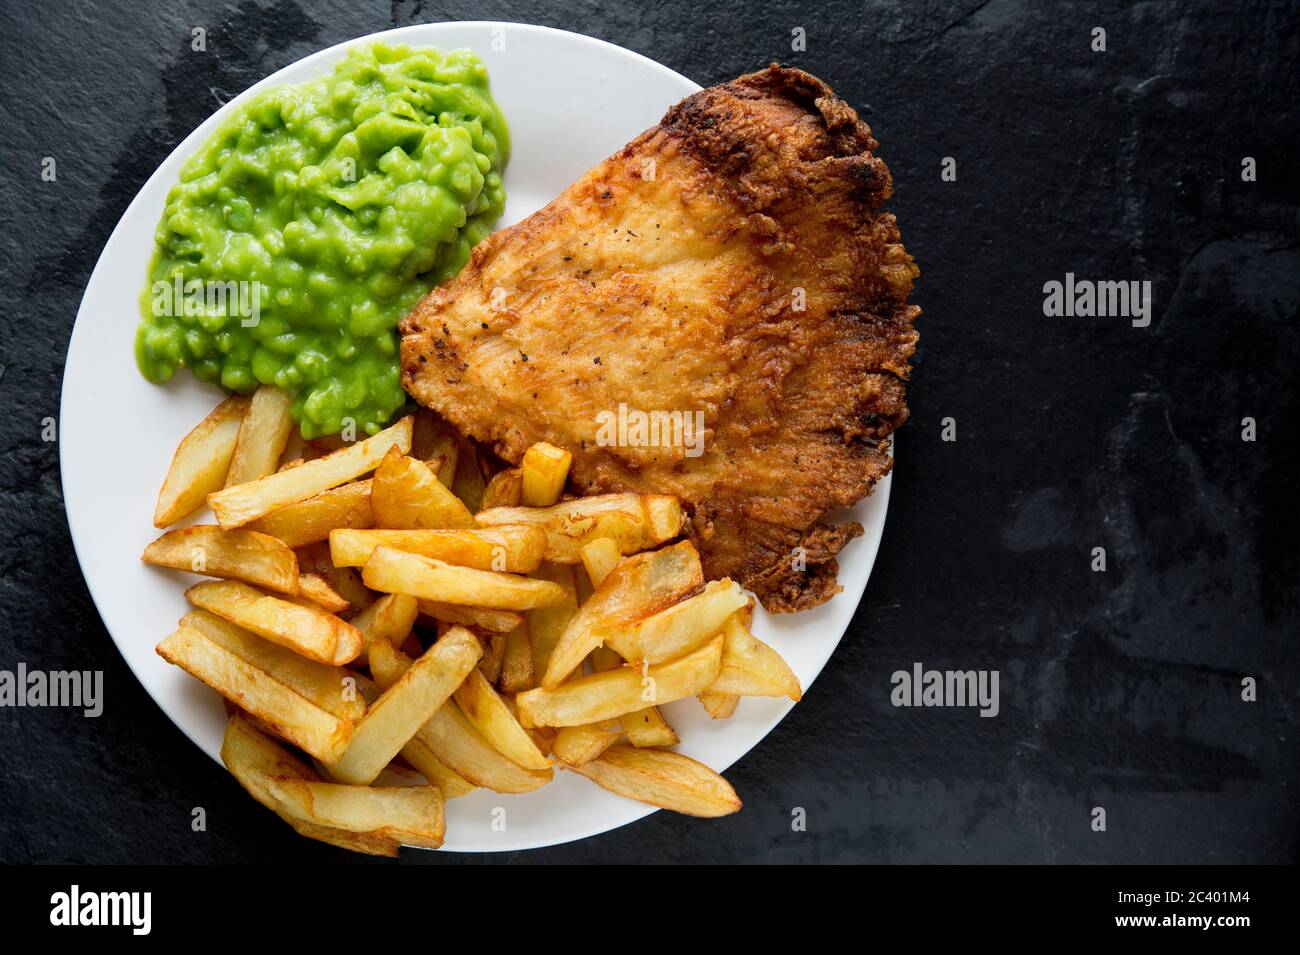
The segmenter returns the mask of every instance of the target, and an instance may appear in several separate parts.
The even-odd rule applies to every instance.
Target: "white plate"
[[[220,393],[183,372],[165,387],[148,384],[134,366],[132,346],[154,229],[181,165],[237,103],[266,86],[302,81],[326,73],[348,47],[373,41],[477,50],[489,68],[492,89],[512,128],[513,148],[505,179],[509,199],[500,225],[513,224],[544,205],[591,167],[659,120],[666,108],[700,87],[641,55],[580,35],[528,25],[471,22],[416,25],[359,39],[316,53],[272,75],[227,105],[191,134],[150,178],[118,223],[92,274],[75,323],[65,368],[61,414],[61,469],[66,508],[78,559],[99,612],[128,665],[169,718],[208,754],[217,759],[225,720],[218,696],[157,656],[153,648],[187,609],[181,592],[191,577],[142,565],[138,556],[155,534],[151,524],[157,489],[179,439],[213,407]],[[611,830],[647,815],[653,809],[608,793],[575,774],[559,772],[552,784],[524,796],[479,792],[448,804],[446,849],[462,851],[507,851],[558,844]],[[795,615],[757,617],[756,633],[783,653],[807,690],[843,635],[866,585],[882,533],[890,486],[888,478],[848,515],[862,523],[866,534],[847,548],[840,562],[844,592],[818,609]],[[693,699],[666,706],[666,716],[682,737],[681,751],[723,771],[772,730],[793,705],[786,700],[744,699],[731,719],[713,722]],[[493,825],[497,807],[505,808],[505,826]]]

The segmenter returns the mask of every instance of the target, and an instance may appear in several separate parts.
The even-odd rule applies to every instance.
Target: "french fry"
[[[551,606],[528,611],[527,615],[533,663],[534,681],[539,680],[546,671],[552,652],[577,610],[578,604],[574,570],[571,565],[544,563],[535,571],[535,576],[555,583],[564,590],[565,596],[561,601]]]
[[[382,529],[363,530],[343,529],[332,531],[329,536],[331,559],[336,566],[364,566],[376,547],[381,545],[463,566],[500,572],[529,573],[537,568],[545,551],[546,539],[540,528],[528,526],[504,526],[496,529],[420,529],[416,530]]]
[[[278,801],[285,811],[303,821],[335,829],[376,834],[409,845],[426,848],[440,848],[445,834],[445,824],[442,792],[435,786],[410,785],[391,787],[370,787],[309,780],[294,776],[283,775],[269,777],[264,784],[270,796]]]
[[[290,411],[292,400],[288,394],[273,385],[262,385],[252,394],[248,411],[243,418],[225,482],[226,487],[241,484],[275,473],[293,427],[293,422]]]
[[[637,747],[659,748],[677,745],[681,741],[676,733],[666,720],[657,706],[649,706],[623,715],[618,719],[630,743]]]
[[[479,670],[490,683],[496,683],[499,679],[503,663],[506,644],[505,634],[493,633],[488,640],[484,655],[479,664]]]
[[[673,539],[681,533],[685,518],[680,499],[674,495],[654,495],[643,495],[642,501],[647,519],[647,536],[648,546],[655,546]]]
[[[499,507],[514,507],[519,505],[522,494],[522,476],[519,468],[507,468],[494,475],[485,486],[477,513]]]
[[[242,526],[279,508],[300,502],[352,480],[376,468],[389,450],[395,447],[403,454],[410,448],[411,420],[409,416],[386,430],[355,444],[288,470],[280,471],[254,481],[221,490],[208,496],[208,502],[223,528]]]
[[[321,493],[300,502],[282,507],[246,525],[246,528],[276,537],[292,548],[326,540],[332,530],[342,528],[370,528],[375,523],[370,501],[371,482],[367,480],[348,483]]]
[[[701,648],[676,660],[648,668],[644,674],[630,667],[575,678],[553,689],[540,688],[520,693],[516,698],[523,726],[572,726],[612,719],[651,705],[659,705],[702,692],[714,681],[721,666],[723,637],[718,636]]]
[[[553,743],[552,751],[556,757],[566,764],[572,766],[580,765],[596,758],[611,746],[615,744],[623,734],[622,726],[618,720],[609,720],[598,723],[559,728]]]
[[[455,430],[446,422],[430,411],[422,408],[415,413],[413,425],[413,436],[410,452],[413,457],[430,465],[445,486],[450,487],[457,464],[459,443]]]
[[[739,701],[739,695],[707,690],[698,695],[699,700],[712,719],[727,719],[733,715]]]
[[[431,784],[437,786],[442,792],[445,799],[459,798],[473,792],[477,787],[443,763],[421,739],[418,732],[402,749],[400,755]]]
[[[735,612],[748,604],[748,600],[738,584],[726,578],[706,584],[702,592],[658,612],[629,624],[612,626],[605,632],[604,643],[635,667],[646,661],[652,665],[678,657],[697,647],[719,631]]]
[[[214,577],[240,580],[285,594],[292,594],[298,591],[298,561],[292,550],[272,536],[242,529],[225,531],[216,525],[196,525],[166,533],[146,547],[141,559],[147,563]]]
[[[617,544],[613,539],[601,537],[583,545],[580,552],[582,563],[593,586],[598,586],[622,559],[622,554]]]
[[[364,610],[376,601],[376,595],[364,586],[358,571],[351,567],[336,567],[330,559],[328,544],[321,540],[297,548],[295,552],[298,558],[300,573],[311,572],[323,577],[332,589],[350,604],[354,611]]]
[[[477,669],[472,669],[454,693],[454,697],[462,712],[479,733],[508,758],[524,768],[539,771],[549,769],[550,764],[486,679]]]
[[[422,726],[447,700],[476,664],[482,653],[481,644],[471,632],[462,628],[454,628],[441,638],[391,685],[369,709],[365,717],[355,727],[350,745],[331,771],[336,778],[347,783],[362,785],[370,783]]]
[[[619,722],[630,743],[640,747],[659,747],[676,745],[679,741],[675,732],[664,718],[657,707],[652,705],[621,715]],[[590,655],[593,672],[603,672],[617,669],[624,665],[623,657],[609,648],[603,646],[594,649]]]
[[[266,672],[217,643],[200,631],[182,626],[158,644],[157,651],[165,660],[180,667],[227,698],[272,726],[278,734],[304,750],[327,761],[340,757],[348,747],[353,724],[317,706]]]
[[[206,610],[198,609],[188,612],[181,620],[179,626],[197,631],[218,645],[269,676],[317,707],[343,720],[357,723],[366,713],[366,702],[357,687],[356,677],[346,669],[306,658],[291,650],[266,640]]]
[[[337,592],[323,576],[313,572],[305,572],[299,574],[298,587],[298,602],[304,601],[335,614],[344,613],[350,609],[351,604]]]
[[[477,449],[472,442],[461,438],[454,476],[451,486],[453,492],[465,505],[471,514],[481,509],[485,483],[485,479],[481,461]]]
[[[415,598],[400,594],[387,594],[380,598],[349,622],[361,633],[364,645],[368,648],[379,640],[393,646],[399,646],[411,632],[419,612]]]
[[[551,780],[554,770],[536,771],[526,770],[504,756],[476,730],[453,700],[449,700],[417,732],[415,740],[422,744],[440,761],[470,783],[502,793],[523,793],[537,789]],[[395,649],[391,653],[384,651],[371,661],[376,682],[383,686],[392,685],[411,665],[411,661]]]
[[[532,652],[528,628],[525,622],[518,627],[504,635],[504,648],[499,680],[501,691],[507,693],[515,693],[534,688],[535,682]]]
[[[269,791],[266,782],[273,777],[293,777],[309,780],[319,779],[316,773],[242,718],[238,713],[228,721],[221,752],[223,762],[242,787],[260,803],[273,811],[302,835],[350,850],[369,854],[396,857],[399,853],[400,843],[395,839],[375,833],[356,833],[338,830],[294,818]]]
[[[234,396],[224,400],[201,422],[184,437],[177,448],[159,493],[154,518],[154,527],[164,528],[182,519],[200,508],[209,495],[223,486],[236,445],[242,421],[249,407],[249,398]]]
[[[671,605],[703,584],[703,575],[698,553],[689,541],[630,557],[620,562],[597,587],[590,598],[581,605],[551,654],[542,684],[546,688],[557,688],[580,664],[590,651],[603,643],[606,634],[613,628],[652,614]]]
[[[421,599],[418,602],[420,612],[439,621],[476,627],[496,633],[506,633],[520,626],[524,619],[522,615],[513,611],[466,607]],[[529,611],[535,613],[540,611]]]
[[[459,448],[455,438],[451,436],[443,438],[436,454],[424,460],[438,479],[446,488],[451,489],[453,483],[459,457]]]
[[[528,507],[546,507],[557,502],[566,482],[572,458],[572,453],[545,442],[538,442],[529,447],[524,454],[520,464],[521,478],[521,503]]]
[[[545,560],[562,563],[580,562],[582,545],[603,537],[611,538],[624,556],[654,546],[680,533],[683,516],[679,503],[673,504],[676,499],[663,496],[631,493],[614,493],[565,500],[547,507],[494,506],[478,512],[476,519],[481,526],[488,527],[506,524],[530,524],[541,526],[548,536]]]
[[[721,666],[717,677],[708,689],[713,692],[734,694],[740,696],[786,696],[796,702],[801,699],[801,688],[798,679],[785,661],[775,650],[752,635],[743,622],[743,617],[738,614],[728,620],[723,630],[724,644]]]
[[[473,528],[478,526],[474,518],[459,499],[442,483],[427,464],[391,450],[378,466],[372,479],[371,504],[377,527],[393,529],[416,529]]]
[[[356,658],[362,647],[361,635],[353,626],[324,610],[298,604],[269,595],[239,581],[215,581],[195,585],[184,594],[190,602],[275,643],[289,648],[319,662],[342,665]]]
[[[676,752],[617,745],[609,748],[597,759],[571,767],[573,771],[585,776],[607,790],[641,802],[697,817],[718,817],[738,812],[742,803],[729,783],[707,766]]]
[[[436,559],[408,553],[381,545],[373,551],[363,570],[363,580],[369,588],[392,593],[406,593],[420,598],[458,605],[503,610],[525,610],[557,603],[564,599],[564,592],[559,586],[548,581],[457,566]]]

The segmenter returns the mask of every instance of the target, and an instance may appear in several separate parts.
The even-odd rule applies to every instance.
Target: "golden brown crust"
[[[868,127],[819,80],[799,70],[774,66],[688,97],[668,111],[661,123],[595,168],[534,216],[481,242],[460,276],[431,293],[402,324],[403,383],[416,398],[514,462],[533,441],[547,440],[574,451],[572,481],[583,492],[631,489],[679,494],[691,508],[690,529],[710,577],[733,576],[755,591],[769,611],[796,610],[822,602],[837,591],[835,555],[862,528],[821,524],[825,511],[859,501],[889,469],[888,436],[908,417],[904,394],[919,309],[906,303],[917,270],[902,244],[893,215],[879,210],[893,186]],[[704,414],[703,454],[692,458],[684,448],[602,443],[599,421],[621,405],[634,410]]]

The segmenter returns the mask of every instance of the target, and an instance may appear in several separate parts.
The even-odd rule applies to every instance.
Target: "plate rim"
[[[610,50],[678,80],[697,91],[702,88],[691,79],[644,54],[597,37],[543,25],[504,20],[447,20],[406,25],[352,38],[312,52],[277,69],[235,95],[199,123],[169,151],[136,192],[123,211],[100,250],[84,288],[64,354],[60,387],[59,422],[63,421],[74,398],[67,371],[84,313],[92,308],[87,297],[104,265],[105,253],[125,222],[150,191],[173,155],[191,151],[198,141],[250,96],[279,83],[281,74],[324,60],[347,49],[376,42],[406,42],[399,38],[412,32],[445,25],[466,28],[504,27],[536,34],[556,34]],[[68,459],[59,440],[59,469],[63,510],[81,576],[102,625],[126,667],[157,710],[201,752],[221,764],[190,727],[177,720],[164,708],[100,610],[101,601],[82,556],[89,547],[81,542],[89,528],[78,529],[66,490],[69,486]],[[866,572],[851,581],[839,580],[844,590],[833,598],[854,606],[824,658],[815,667],[803,687],[805,695],[835,653],[851,625],[872,574],[887,521],[893,473],[892,467],[860,504],[873,499],[880,510],[878,532],[855,543],[867,551],[861,556]],[[440,851],[476,854],[530,850],[579,842],[623,828],[660,810],[656,807],[626,800],[631,810],[624,820],[612,825],[600,820],[576,834],[527,840],[508,846],[477,848],[445,846]],[[771,723],[755,734],[734,757],[714,769],[722,773],[745,757],[783,722],[796,704],[786,699],[781,710]],[[895,440],[891,435],[889,452],[892,460]]]

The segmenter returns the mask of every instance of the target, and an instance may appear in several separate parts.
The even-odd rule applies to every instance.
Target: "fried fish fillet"
[[[902,244],[893,214],[880,210],[893,185],[869,128],[824,82],[802,71],[776,65],[690,96],[669,110],[661,122],[593,169],[537,214],[482,241],[459,276],[431,292],[402,323],[401,362],[404,387],[419,401],[515,463],[531,443],[545,440],[573,452],[571,483],[583,493],[629,490],[677,494],[689,505],[689,528],[710,577],[731,576],[753,590],[771,612],[813,607],[838,592],[836,553],[863,528],[822,522],[827,511],[864,498],[891,466],[887,437],[908,417],[903,393],[917,336],[911,324],[920,311],[906,301],[918,271]],[[702,411],[702,442],[686,429]]]

